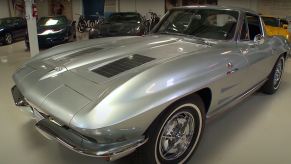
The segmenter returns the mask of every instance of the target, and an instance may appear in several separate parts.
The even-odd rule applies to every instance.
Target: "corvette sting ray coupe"
[[[14,73],[13,78],[16,85],[12,89],[12,94],[16,105],[27,109],[34,117],[36,121],[35,128],[46,137],[57,141],[68,148],[81,154],[101,158],[112,161],[126,156],[132,153],[139,154],[136,163],[186,163],[196,148],[201,139],[206,120],[220,113],[238,103],[258,89],[267,94],[273,94],[278,90],[283,72],[285,61],[288,56],[290,49],[284,37],[266,35],[264,24],[261,17],[255,12],[246,9],[211,6],[191,6],[171,9],[148,36],[140,36],[105,38],[65,44],[42,52],[25,63]]]

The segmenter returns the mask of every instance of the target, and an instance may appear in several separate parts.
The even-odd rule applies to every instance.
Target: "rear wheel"
[[[6,33],[4,36],[4,43],[8,45],[13,43],[13,37],[11,33]]]
[[[281,79],[283,74],[284,68],[285,60],[284,56],[280,56],[275,65],[273,69],[271,74],[270,75],[268,80],[264,85],[262,88],[262,91],[267,94],[274,94],[278,89],[281,83]]]
[[[201,98],[196,94],[191,100],[187,99],[173,105],[166,110],[153,124],[149,129],[147,133],[149,140],[145,145],[141,148],[139,156],[140,163],[155,163],[172,164],[183,163],[187,161],[191,155],[195,150],[200,140],[201,136],[203,132],[205,121],[205,111],[203,102]]]

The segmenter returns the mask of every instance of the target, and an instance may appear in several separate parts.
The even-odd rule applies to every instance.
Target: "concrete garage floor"
[[[278,163],[281,164],[291,164],[291,109],[290,105],[291,89],[291,62],[288,60],[283,81],[279,92],[272,96],[265,95],[261,93],[257,93],[249,98],[244,102],[207,124],[201,144],[189,163],[202,164],[270,164]],[[0,143],[0,164],[81,164],[104,164],[109,162],[94,158],[83,156],[69,150],[57,143],[47,140],[39,134],[33,126],[34,122],[18,108],[14,106],[10,92],[10,88],[14,85],[11,76],[19,65],[29,58],[29,53],[24,51],[24,42],[19,42],[9,46],[1,46],[0,49]],[[122,164],[135,163],[129,157],[112,163],[117,164]]]

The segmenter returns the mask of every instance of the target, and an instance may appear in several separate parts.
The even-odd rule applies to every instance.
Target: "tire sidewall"
[[[166,119],[162,125],[157,136],[157,138],[155,144],[155,159],[157,163],[178,163],[183,163],[187,160],[194,150],[198,142],[201,135],[202,127],[202,114],[199,108],[194,104],[189,103],[180,106],[173,111]],[[188,148],[184,153],[184,154],[177,159],[172,161],[168,161],[162,158],[159,153],[160,142],[161,138],[161,134],[163,131],[165,126],[170,119],[175,115],[180,112],[184,112],[183,111],[191,113],[195,120],[195,129],[193,136],[193,138]],[[199,123],[198,125],[196,124]]]
[[[7,44],[8,45],[13,43],[13,37],[11,33],[6,33],[4,36],[4,40],[5,44]],[[11,39],[10,43],[9,41],[8,43],[6,38],[8,34],[9,36],[10,35]]]
[[[150,139],[139,151],[139,159],[141,163],[161,163],[172,164],[183,163],[187,162],[198,146],[204,130],[205,124],[205,108],[202,100],[199,96],[195,95],[194,98],[182,100],[170,106],[156,118],[156,119],[149,128],[146,133],[146,136]],[[198,135],[195,135],[197,130],[195,124],[195,129],[191,143],[187,150],[177,159],[169,161],[161,160],[163,158],[158,154],[160,149],[158,149],[160,137],[159,137],[162,131],[164,126],[166,125],[167,121],[171,119],[171,116],[173,116],[177,113],[185,110],[191,114],[195,113],[200,116],[199,122],[200,122]],[[178,108],[185,105],[190,104],[196,108],[194,109]],[[193,115],[195,123],[198,119],[195,115]]]
[[[276,87],[273,85],[273,88],[275,91],[279,89],[281,82],[285,66],[285,58],[282,56],[280,56],[276,63],[276,64],[273,70],[272,77],[272,83],[274,81],[275,75],[276,70],[277,66],[279,63],[280,62],[282,61],[282,68],[280,78],[278,83]]]
[[[276,62],[273,67],[272,71],[268,77],[268,79],[264,85],[262,87],[262,92],[265,92],[263,93],[271,95],[275,93],[276,93],[279,88],[281,84],[282,78],[284,74],[285,61],[285,57],[282,55],[280,55],[276,61]],[[279,82],[277,86],[278,87],[275,87],[274,82],[276,68],[278,64],[281,61],[283,61],[282,70]]]

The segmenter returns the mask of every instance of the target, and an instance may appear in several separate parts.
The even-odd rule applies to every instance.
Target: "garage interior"
[[[238,105],[208,122],[199,147],[188,162],[190,164],[243,164],[247,163],[252,164],[272,164],[276,163],[285,164],[289,164],[291,160],[291,132],[290,128],[291,124],[289,103],[291,95],[291,65],[290,58],[286,63],[284,74],[280,88],[278,92],[271,96],[257,92]],[[1,129],[0,138],[0,163],[19,164],[30,164],[34,163],[51,164],[75,164],[79,163],[86,164],[96,164],[109,163],[101,159],[81,155],[69,150],[56,142],[50,141],[41,136],[34,127],[35,122],[28,113],[26,116],[14,103],[10,91],[14,83],[12,79],[12,75],[17,69],[21,65],[33,56],[25,46],[24,41],[19,41],[9,45],[0,45],[0,125]],[[291,1],[285,0],[218,0],[217,4],[221,6],[231,6],[249,8],[265,15],[283,18],[291,16]],[[151,0],[147,1],[139,0],[104,0],[104,13],[110,12],[138,12],[145,16],[148,12],[155,12],[161,18],[165,13],[165,0]],[[71,20],[78,21],[79,15],[85,13],[83,4],[87,0],[63,0],[66,8],[64,14]],[[48,16],[52,14],[48,7],[55,0],[36,0],[38,11],[38,16]],[[0,1],[0,18],[15,16],[12,4],[8,1]],[[121,164],[134,163],[130,156],[110,163]],[[81,34],[77,32],[77,36],[76,40],[87,40],[88,37],[86,33]],[[193,0],[194,4],[198,2],[200,0]],[[206,1],[200,2],[200,4],[208,3]]]

